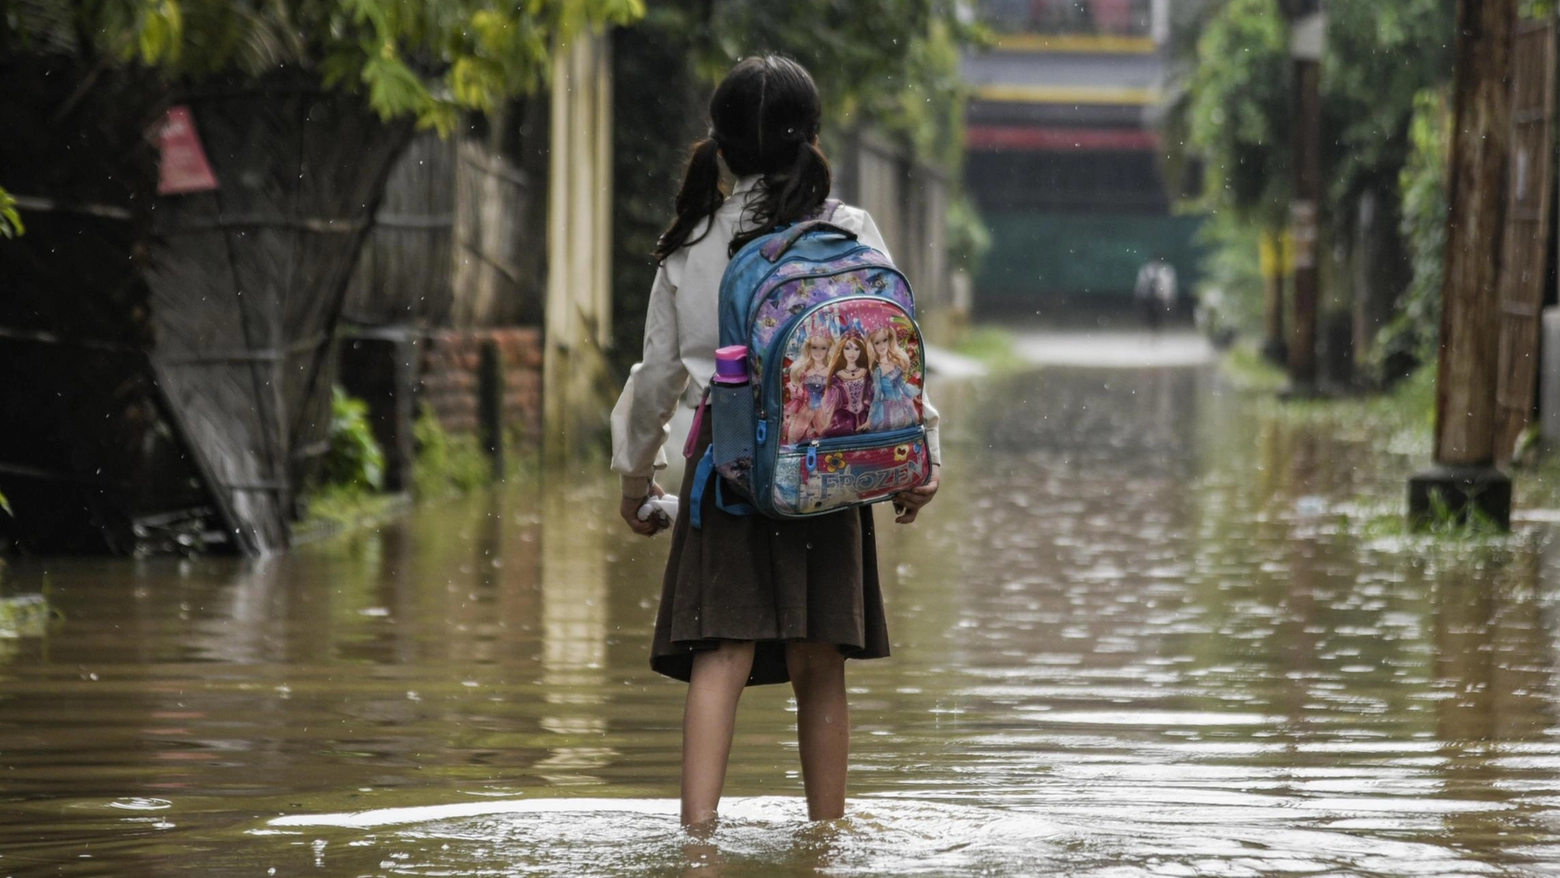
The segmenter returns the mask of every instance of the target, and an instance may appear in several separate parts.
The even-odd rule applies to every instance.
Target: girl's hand
[[[653,480],[650,486],[651,494],[637,500],[624,496],[620,502],[620,515],[635,533],[648,537],[653,536],[668,526],[668,521],[663,513],[652,514],[647,520],[639,520],[638,511],[651,496],[665,496],[665,491]]]
[[[933,464],[931,478],[926,484],[894,495],[893,504],[897,514],[895,523],[906,524],[914,522],[921,508],[931,501],[937,492],[940,482],[940,464]]]

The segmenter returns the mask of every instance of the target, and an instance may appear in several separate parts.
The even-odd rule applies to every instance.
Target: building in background
[[[975,283],[975,312],[986,315],[1037,314],[1046,318],[1119,311],[1130,315],[1132,289],[1140,265],[1159,254],[1173,263],[1188,290],[1195,276],[1194,238],[1199,219],[1173,215],[1161,168],[1163,150],[1152,120],[1166,85],[1171,0],[982,0],[979,11],[998,36],[993,49],[965,58],[964,73],[974,91],[968,112],[967,186],[991,231],[993,246]]]

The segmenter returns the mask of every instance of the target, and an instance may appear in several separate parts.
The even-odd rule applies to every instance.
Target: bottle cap
[[[741,345],[734,345],[720,348],[716,350],[716,371],[715,380],[725,383],[739,383],[747,379],[748,373],[746,360],[747,348]]]

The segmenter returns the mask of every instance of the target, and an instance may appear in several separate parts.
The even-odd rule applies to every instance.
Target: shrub
[[[368,407],[366,403],[347,394],[340,386],[335,386],[332,397],[332,415],[329,433],[329,445],[322,472],[322,485],[366,491],[377,491],[382,488],[384,477],[384,454],[373,434],[368,417]]]

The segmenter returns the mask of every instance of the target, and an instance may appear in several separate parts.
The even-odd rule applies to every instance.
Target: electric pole
[[[1315,394],[1317,386],[1316,331],[1320,293],[1318,247],[1321,191],[1321,135],[1320,64],[1325,42],[1325,21],[1320,0],[1284,0],[1284,10],[1290,21],[1295,117],[1292,144],[1294,190],[1290,212],[1294,270],[1293,291],[1293,321],[1288,349],[1289,393],[1300,397]]]

